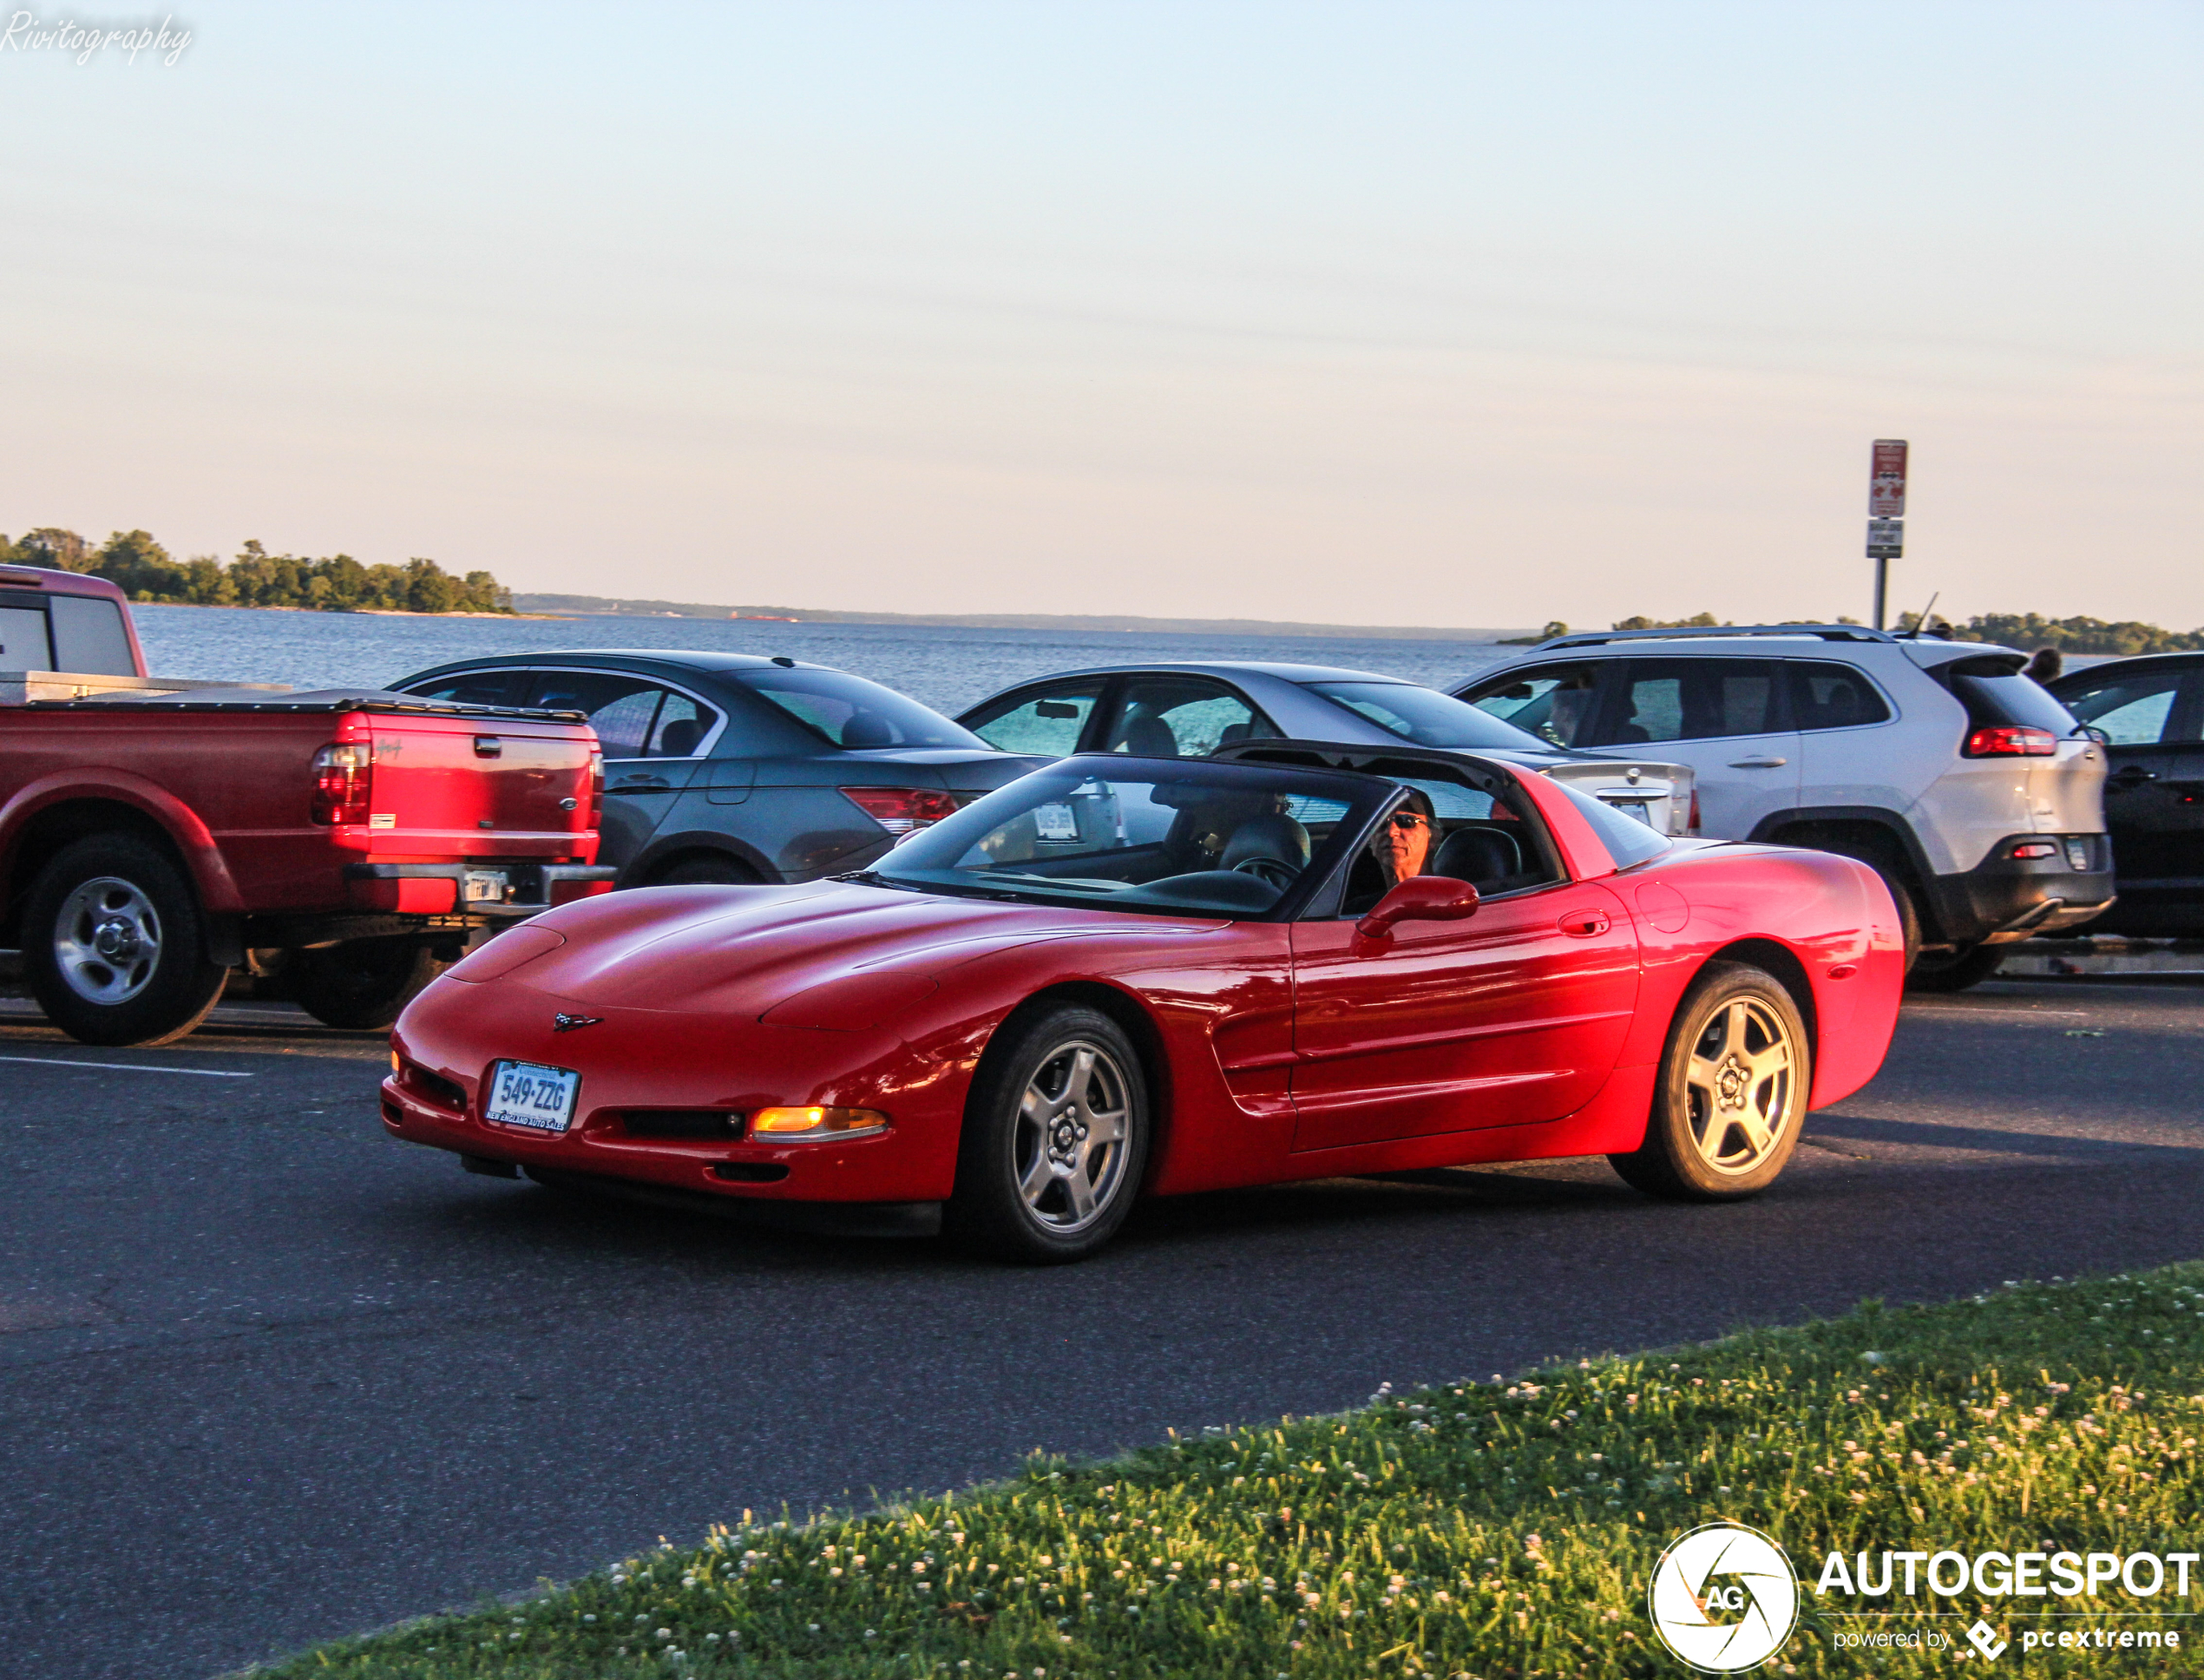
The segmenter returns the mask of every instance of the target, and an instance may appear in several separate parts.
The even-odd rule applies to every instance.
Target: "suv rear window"
[[[1887,704],[1865,674],[1849,666],[1832,661],[1792,661],[1792,706],[1798,728],[1809,731],[1861,726],[1886,721],[1891,714]]]
[[[1966,709],[1971,728],[2017,725],[2044,730],[2061,738],[2072,735],[2077,726],[2075,719],[2054,696],[2023,673],[2018,656],[1984,656],[1954,661],[1936,671]]]

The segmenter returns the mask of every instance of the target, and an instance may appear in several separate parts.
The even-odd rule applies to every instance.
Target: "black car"
[[[799,882],[869,864],[901,837],[1037,766],[1042,759],[997,751],[958,725],[898,692],[843,671],[789,659],[706,652],[595,651],[502,655],[445,664],[397,680],[396,691],[462,702],[578,710],[588,715],[603,746],[606,787],[600,862],[619,869],[620,886]]]
[[[2100,732],[2106,742],[2110,771],[2104,789],[2105,824],[2112,838],[2117,900],[2083,931],[2160,937],[2204,934],[2204,653],[2148,656],[2104,662],[2046,685],[2077,720]]]

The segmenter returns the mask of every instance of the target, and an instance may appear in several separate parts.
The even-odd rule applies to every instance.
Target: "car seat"
[[[1506,882],[1522,870],[1521,850],[1513,837],[1489,828],[1461,828],[1450,834],[1441,844],[1427,872],[1435,876],[1469,882],[1483,894],[1504,889]]]
[[[1306,868],[1311,855],[1311,839],[1306,828],[1298,821],[1283,814],[1271,813],[1250,817],[1236,826],[1217,866],[1226,870],[1236,869],[1240,863],[1260,856],[1284,863],[1296,869]]]
[[[1162,718],[1143,712],[1129,719],[1121,733],[1119,745],[1124,751],[1134,757],[1160,758],[1175,758],[1180,756],[1178,742],[1169,725]]]
[[[705,727],[700,720],[693,718],[681,718],[670,720],[660,732],[659,757],[692,757],[703,734]]]
[[[896,743],[893,727],[883,716],[868,709],[859,708],[853,711],[842,726],[840,745],[848,749],[863,749],[891,746]]]

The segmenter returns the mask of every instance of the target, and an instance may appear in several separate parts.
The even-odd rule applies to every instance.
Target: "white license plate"
[[[469,870],[465,872],[463,879],[463,896],[467,902],[504,902],[508,886],[508,876],[502,872]]]
[[[1654,826],[1649,803],[1639,801],[1610,800],[1609,804],[1616,810],[1636,819],[1650,827]]]
[[[578,1072],[522,1061],[502,1060],[493,1064],[482,1116],[490,1122],[549,1133],[564,1133],[571,1124],[577,1099],[580,1076]]]

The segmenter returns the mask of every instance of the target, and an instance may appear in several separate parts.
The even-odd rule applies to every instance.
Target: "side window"
[[[423,698],[456,704],[494,705],[508,705],[515,674],[511,669],[500,669],[448,675],[405,691]]]
[[[55,594],[47,601],[56,670],[92,674],[130,675],[135,673],[131,647],[120,608],[108,599]]]
[[[2150,745],[2166,742],[2185,673],[2169,671],[2130,676],[2094,689],[2078,688],[2063,692],[2059,697],[2076,720],[2105,732],[2112,745]]]
[[[1772,660],[1628,660],[1617,719],[1599,745],[1633,745],[1766,733],[1782,727],[1779,679],[1782,662]]]
[[[692,758],[718,721],[719,712],[685,694],[668,689],[657,713],[645,756],[655,758]]]
[[[1199,679],[1152,677],[1129,679],[1105,750],[1149,758],[1199,758],[1238,741],[1278,736],[1278,729],[1240,696],[1217,683]]]
[[[1462,697],[1483,711],[1560,747],[1590,745],[1597,692],[1604,661],[1589,660],[1533,669],[1467,690]]]
[[[609,673],[549,671],[528,673],[520,704],[529,706],[577,710],[586,712],[600,739],[607,760],[641,758],[653,738],[653,725],[666,691],[646,679]]]
[[[16,672],[52,670],[56,668],[49,645],[47,613],[36,608],[0,607],[0,670]]]
[[[1552,883],[1563,878],[1557,852],[1539,820],[1521,794],[1511,792],[1499,798],[1438,772],[1393,777],[1407,791],[1352,861],[1339,912],[1345,916],[1366,914],[1397,882],[1420,875],[1442,876],[1469,882],[1486,898]]]
[[[1007,752],[1058,757],[1072,755],[1102,691],[1102,682],[1097,681],[1059,686],[1021,699],[1013,697],[998,708],[976,715],[968,726],[991,746]]]
[[[1854,727],[1886,722],[1892,715],[1887,703],[1865,674],[1835,661],[1791,661],[1791,707],[1800,730],[1821,730]]]

